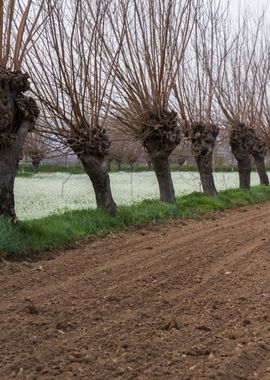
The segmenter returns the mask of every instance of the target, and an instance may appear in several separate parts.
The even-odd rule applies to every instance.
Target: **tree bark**
[[[174,203],[176,200],[174,188],[171,173],[168,156],[168,154],[164,153],[165,154],[160,154],[151,156],[154,171],[158,182],[160,194],[160,200],[164,202],[170,203]]]
[[[254,144],[254,130],[243,123],[239,123],[234,125],[231,131],[230,142],[231,148],[234,155],[238,163],[239,181],[239,187],[243,189],[250,189],[250,182],[251,164],[250,155],[252,151]]]
[[[213,124],[206,124],[198,122],[191,125],[191,137],[192,149],[198,168],[203,189],[204,194],[208,196],[215,196],[218,194],[215,185],[213,175],[213,154],[216,141],[219,132],[219,128]]]
[[[115,215],[117,211],[117,207],[113,199],[110,186],[110,179],[106,168],[102,165],[106,156],[107,156],[109,152],[110,142],[107,135],[106,130],[98,125],[90,125],[83,122],[80,128],[71,128],[71,134],[67,142],[74,152],[76,153],[92,183],[96,199],[97,208],[108,210],[113,215]]]
[[[102,165],[102,158],[89,155],[85,154],[80,154],[79,157],[86,172],[92,182],[96,198],[97,208],[105,209],[109,210],[112,215],[115,215],[117,211],[117,207],[113,199],[110,186],[110,179],[108,174],[106,170]]]
[[[251,165],[251,161],[249,156],[248,156],[241,158],[237,159],[237,156],[236,158],[238,163],[239,179],[239,187],[243,189],[250,189],[250,183]]]
[[[152,162],[154,171],[158,182],[160,194],[160,200],[169,203],[174,203],[176,200],[169,162],[169,156],[180,142],[181,137],[178,123],[177,114],[174,110],[169,111],[165,110],[159,114],[160,115],[150,112],[144,116],[149,119],[142,130],[143,141],[143,146]]]
[[[13,151],[2,150],[0,153],[0,216],[10,219],[14,222],[16,221],[15,205],[14,198],[14,183],[17,171],[18,163],[15,156]]]
[[[255,163],[260,180],[260,184],[268,186],[269,184],[269,180],[266,169],[265,164],[265,162],[264,157],[258,157],[254,156],[255,162]]]
[[[34,128],[34,125],[39,113],[36,103],[33,99],[24,95],[29,88],[28,75],[24,74],[19,71],[12,71],[4,67],[0,67],[0,79],[1,83],[0,90],[0,217],[8,218],[15,222],[16,218],[14,199],[14,182],[18,167],[18,163],[21,156],[22,148],[28,132]]]
[[[204,194],[208,196],[217,196],[218,194],[217,190],[216,189],[213,176],[212,161],[212,154],[208,154],[207,156],[201,156],[195,157],[199,172],[202,185]]]
[[[260,136],[256,135],[255,131],[253,129],[254,133],[253,144],[251,152],[252,156],[254,157],[255,163],[260,180],[260,184],[268,186],[269,184],[269,179],[266,171],[265,162],[265,158],[267,154],[267,147],[264,139]]]
[[[0,216],[6,218],[10,219],[14,222],[16,222],[16,216],[14,198],[14,183],[18,168],[18,164],[20,159],[23,145],[29,130],[33,128],[33,122],[25,120],[19,124],[19,129],[16,136],[15,140],[9,144],[8,148],[4,148],[0,144]]]

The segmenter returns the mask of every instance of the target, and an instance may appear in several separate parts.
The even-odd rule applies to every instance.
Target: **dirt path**
[[[218,379],[222,380],[239,379],[270,379],[270,203],[259,206],[225,212],[207,220],[170,223],[129,232],[118,233],[96,241],[83,248],[68,251],[49,261],[44,260],[35,263],[3,264],[0,268],[0,379],[88,379],[92,380],[119,379]]]

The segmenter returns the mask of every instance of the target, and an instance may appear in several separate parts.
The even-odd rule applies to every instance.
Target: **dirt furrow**
[[[270,203],[259,206],[215,214],[210,218],[197,221],[179,221],[112,234],[108,237],[91,242],[83,247],[60,253],[54,260],[25,264],[11,264],[1,272],[0,284],[2,295],[0,303],[0,379],[11,379],[18,376],[22,379],[189,379],[270,379],[270,316],[270,250],[269,246],[270,216]]]

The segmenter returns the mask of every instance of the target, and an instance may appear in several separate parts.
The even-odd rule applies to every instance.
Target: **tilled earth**
[[[187,220],[134,229],[90,242],[82,247],[62,252],[51,260],[43,260],[32,263],[2,263],[0,269],[0,379],[91,379],[95,380],[114,379],[218,379],[222,380],[239,379],[270,379],[270,203],[258,206],[220,213],[198,221]]]

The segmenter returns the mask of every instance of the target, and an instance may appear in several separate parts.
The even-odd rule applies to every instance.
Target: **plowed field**
[[[270,203],[216,214],[200,220],[186,220],[129,230],[90,242],[81,247],[61,252],[52,259],[29,263],[2,263],[0,267],[0,379],[88,379],[92,380],[131,379],[218,379],[222,380],[239,379],[270,379]]]

